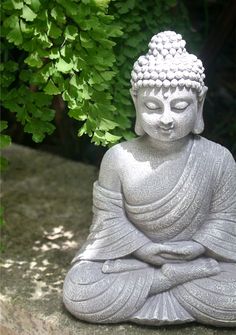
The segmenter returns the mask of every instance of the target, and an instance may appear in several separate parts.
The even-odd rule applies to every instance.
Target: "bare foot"
[[[169,278],[173,282],[179,284],[196,279],[212,276],[218,274],[221,270],[219,265],[217,261],[213,259],[209,258],[199,258],[199,259],[191,261],[185,263],[175,264],[166,264],[162,266],[161,270],[165,276]]]

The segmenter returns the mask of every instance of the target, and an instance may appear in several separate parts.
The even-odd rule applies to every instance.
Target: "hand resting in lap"
[[[163,244],[150,242],[146,244],[133,253],[139,259],[154,265],[160,266],[167,263],[179,263],[188,261],[196,258],[205,252],[205,248],[200,244],[196,242],[192,241],[177,241],[173,242],[169,242]]]

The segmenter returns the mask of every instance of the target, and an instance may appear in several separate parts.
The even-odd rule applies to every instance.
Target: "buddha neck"
[[[160,141],[154,139],[147,135],[144,136],[144,140],[149,148],[154,150],[156,153],[158,150],[158,153],[164,156],[167,155],[180,152],[182,151],[184,152],[189,143],[192,142],[192,135],[190,134],[182,138],[181,138],[177,140],[168,142]]]

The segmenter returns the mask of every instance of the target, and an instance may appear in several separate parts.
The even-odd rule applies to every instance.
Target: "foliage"
[[[0,151],[11,144],[11,140],[10,136],[1,133],[8,128],[6,127],[8,126],[6,121],[0,121]],[[0,171],[1,171],[5,170],[8,165],[8,160],[5,158],[1,156],[0,159]]]
[[[2,74],[2,102],[3,106],[16,114],[16,118],[24,127],[24,132],[31,133],[35,142],[42,141],[46,134],[51,134],[54,129],[53,120],[56,112],[52,109],[53,96],[61,95],[67,103],[69,116],[83,123],[78,135],[86,133],[93,138],[93,142],[105,144],[115,141],[120,138],[108,132],[118,125],[115,121],[113,113],[112,97],[109,91],[109,84],[111,79],[115,74],[112,68],[115,58],[112,48],[115,44],[112,39],[122,34],[112,15],[108,14],[108,1],[78,0],[5,0],[2,4],[3,9],[2,22],[3,27],[1,34],[4,39],[2,51],[3,62],[1,68]]]
[[[133,109],[129,95],[129,86],[130,72],[134,61],[147,47],[147,42],[153,34],[160,30],[173,28],[183,32],[189,30],[189,22],[183,5],[180,1],[172,0],[147,1],[137,0],[118,1],[103,0],[2,0],[2,27],[1,36],[3,40],[1,52],[2,61],[1,70],[2,105],[16,115],[16,119],[23,125],[25,132],[31,133],[34,142],[41,142],[47,134],[51,135],[55,127],[53,123],[55,112],[52,106],[55,97],[61,95],[67,106],[68,115],[78,121],[79,130],[78,135],[88,134],[94,143],[104,145],[116,143],[122,138],[128,138],[133,135],[130,130],[133,113]]]
[[[1,133],[6,129],[7,129],[7,122],[5,121],[0,121],[0,150],[10,145],[11,144],[11,140],[10,136]],[[8,160],[4,157],[0,156],[0,171],[4,171],[8,165]],[[3,211],[4,213],[3,207],[0,206],[0,227],[4,224]],[[0,252],[1,250],[1,242],[0,244]]]

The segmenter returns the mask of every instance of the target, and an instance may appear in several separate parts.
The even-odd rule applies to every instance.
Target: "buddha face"
[[[161,89],[153,88],[142,88],[138,90],[138,94],[134,99],[136,108],[138,121],[140,126],[147,135],[154,139],[165,142],[177,140],[186,136],[193,131],[198,119],[202,119],[200,114],[202,109],[199,105],[196,93],[190,89],[177,87],[175,88],[159,88]]]

